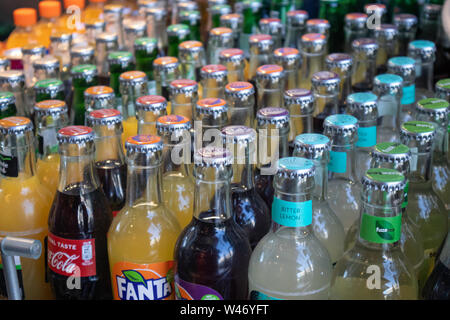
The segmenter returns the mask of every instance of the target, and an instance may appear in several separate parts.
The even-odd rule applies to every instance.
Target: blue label
[[[403,105],[407,105],[412,104],[415,102],[415,86],[413,83],[413,85],[405,87],[403,87],[403,95],[401,100],[401,104]]]
[[[359,147],[371,147],[375,145],[376,143],[376,139],[377,131],[376,126],[372,126],[370,127],[359,127],[358,130],[358,141],[356,142],[356,146]]]
[[[281,299],[275,298],[267,295],[263,293],[258,291],[252,290],[250,294],[250,300],[283,300]]]
[[[312,199],[304,202],[293,202],[282,200],[274,196],[272,207],[272,218],[274,222],[281,225],[289,227],[302,227],[310,225],[312,222]]]
[[[328,165],[328,169],[330,172],[339,173],[346,173],[347,156],[346,152],[342,152],[332,151],[330,153],[330,161]]]

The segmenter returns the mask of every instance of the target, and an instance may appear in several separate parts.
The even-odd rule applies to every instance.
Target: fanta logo
[[[173,282],[173,276],[171,270],[168,271],[166,276],[162,276],[150,270],[143,270],[122,270],[122,276],[116,276],[117,293],[120,300],[161,300],[169,297],[172,293],[172,287],[171,282]],[[146,274],[147,278],[143,275]]]

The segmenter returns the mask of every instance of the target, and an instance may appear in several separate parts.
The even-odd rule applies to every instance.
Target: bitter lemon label
[[[312,201],[310,200],[303,202],[293,202],[287,201],[274,197],[272,205],[272,217],[273,221],[281,225],[291,227],[302,227],[310,225],[312,222]]]
[[[401,233],[401,214],[393,217],[382,217],[374,216],[363,213],[361,218],[360,237],[365,240],[370,242],[377,243],[393,243],[399,241]]]

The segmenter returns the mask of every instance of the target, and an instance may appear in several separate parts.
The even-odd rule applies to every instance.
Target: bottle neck
[[[213,79],[203,79],[201,83],[202,84],[203,92],[203,99],[206,98],[223,98],[224,96],[225,83],[227,80],[227,78],[221,79],[217,79],[211,78]]]
[[[185,130],[175,130],[177,131],[160,133],[164,144],[163,151],[163,159],[162,166],[163,174],[174,172],[179,174],[187,178],[189,172],[188,165],[191,161],[191,136],[189,131]]]
[[[36,162],[34,146],[33,132],[25,132],[25,133],[14,135],[8,135],[0,144],[0,178],[14,178],[18,177],[22,179],[26,179],[35,175],[35,166]]]
[[[253,144],[248,143],[243,145],[236,144],[234,148],[235,152],[236,152],[233,163],[233,171],[232,184],[236,185],[245,190],[252,190],[254,187],[255,164],[256,160],[256,156],[255,149]]]
[[[256,52],[259,50],[251,49],[250,48],[249,69],[248,78],[253,81],[255,81],[256,72],[257,68],[263,65],[271,63],[270,62],[270,57],[269,53],[262,53]]]
[[[286,34],[285,45],[286,47],[297,48],[299,43],[298,38],[299,40],[304,33],[304,29],[306,28],[300,26],[294,25],[288,25],[287,28]]]
[[[378,45],[379,43],[379,48],[377,53],[376,62],[377,70],[377,74],[385,73],[387,69],[387,63],[389,59],[398,55],[398,41],[397,39],[389,40],[382,38],[378,39],[377,38]]]
[[[424,89],[433,92],[434,72],[434,63],[432,62],[424,63],[418,62],[416,59],[416,78],[415,82],[418,89]]]
[[[423,150],[423,147],[410,147],[411,155],[409,179],[413,183],[419,183],[428,182],[431,180],[432,166],[432,157],[433,153],[430,150],[428,151]]]
[[[343,180],[352,181],[355,183],[357,182],[355,171],[355,155],[356,155],[354,142],[349,144],[333,144],[330,153],[330,161],[328,164],[329,179]]]
[[[339,110],[338,105],[339,107],[339,92],[327,93],[322,93],[319,91],[314,90],[313,94],[314,96],[314,110],[313,117],[317,117],[323,119],[324,119],[328,116],[333,114],[337,114]]]
[[[94,127],[95,135],[96,133],[95,144],[95,159],[96,163],[101,162],[112,160],[121,164],[125,164],[125,157],[123,152],[121,136],[122,134],[122,128],[121,124],[117,124],[113,125],[101,125]]]
[[[399,40],[398,38],[399,46],[399,56],[407,56],[408,49],[409,43],[415,39],[416,34],[416,30],[412,30],[414,31],[404,31],[399,33]]]
[[[50,116],[44,116],[40,119],[36,119],[37,121],[36,135],[37,139],[37,153],[39,158],[43,159],[51,155],[58,154],[58,150],[57,131],[66,126],[68,122],[68,119],[66,115],[54,116],[48,115]]]
[[[311,79],[314,73],[324,70],[324,60],[325,50],[318,52],[311,53],[307,52],[302,48],[301,52],[302,58],[301,72],[300,83],[300,88],[311,89]]]
[[[372,91],[372,80],[376,75],[376,62],[375,57],[370,57],[363,53],[355,54],[354,67],[354,72],[352,76],[352,85],[353,91],[358,92]]]
[[[385,130],[385,129],[398,133],[401,124],[400,119],[401,105],[400,107],[401,99],[401,94],[392,95],[388,93],[381,93],[378,97],[377,103],[378,105],[378,115],[379,119],[378,126],[377,130]]]
[[[122,98],[122,110],[120,110],[125,121],[129,118],[136,117],[136,99],[140,97],[148,94],[148,85],[146,81],[137,84],[122,86],[120,86],[120,90]]]
[[[319,159],[313,159],[315,167],[316,167],[315,172],[315,185],[313,194],[316,199],[320,201],[322,201],[326,200],[327,195],[328,175],[328,164],[326,160],[322,158],[317,158]]]
[[[272,175],[276,173],[276,166],[277,160],[289,156],[289,148],[288,139],[289,127],[284,127],[278,128],[274,125],[263,126],[258,128],[258,142],[260,147],[258,149],[258,158],[257,167],[260,171],[262,175]]]

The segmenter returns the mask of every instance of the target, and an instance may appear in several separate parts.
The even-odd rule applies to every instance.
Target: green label
[[[365,240],[370,242],[377,243],[393,243],[399,241],[401,233],[401,214],[393,217],[379,217],[370,215],[363,213],[361,218],[360,237]]]
[[[408,201],[409,182],[410,181],[408,181],[405,186],[404,191],[404,201],[402,203],[402,209],[405,209],[407,207]]]
[[[359,147],[371,147],[375,145],[376,143],[376,139],[377,131],[376,126],[372,126],[370,127],[359,127],[358,130],[358,141],[356,142],[356,146]]]
[[[412,86],[407,86],[403,87],[403,94],[401,99],[401,103],[402,105],[406,105],[413,104],[415,101],[415,85],[410,85]]]
[[[348,153],[344,152],[331,151],[330,154],[330,161],[328,165],[328,169],[330,172],[339,173],[344,173],[346,172],[347,160],[347,154]]]
[[[289,227],[302,227],[310,225],[312,222],[312,199],[304,202],[293,202],[282,200],[276,197],[275,196],[272,205],[272,218],[274,222],[281,225]]]

